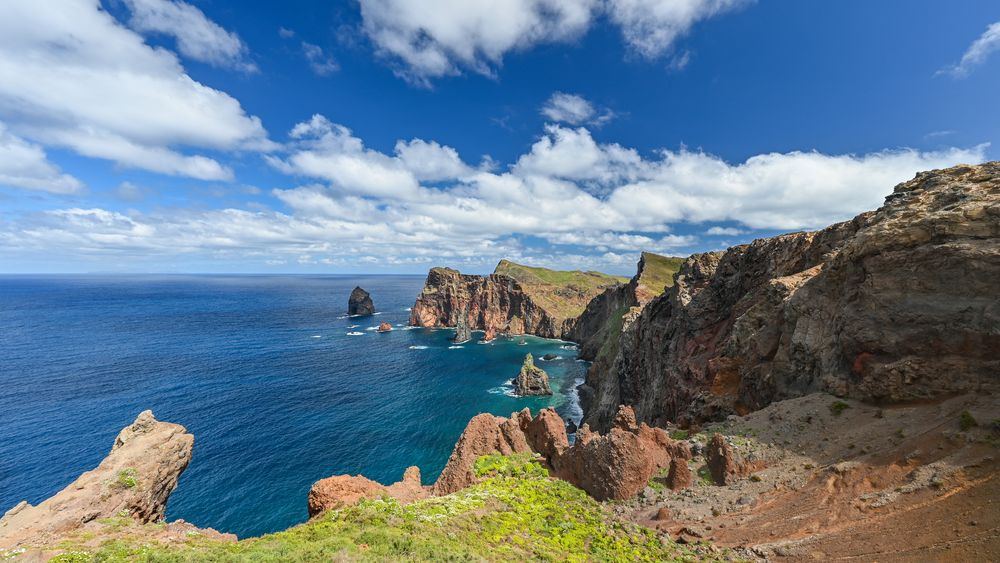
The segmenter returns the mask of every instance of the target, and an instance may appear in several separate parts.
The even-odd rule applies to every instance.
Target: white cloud
[[[567,41],[579,36],[588,28],[594,12],[599,6],[599,0],[428,0],[421,2],[406,0],[360,0],[364,31],[382,54],[400,62],[400,74],[419,82],[431,78],[454,74],[464,68],[490,76],[508,52],[542,43]]]
[[[136,256],[198,256],[216,258],[356,267],[359,257],[377,256],[381,264],[422,267],[429,263],[483,268],[501,257],[561,267],[631,269],[641,249],[678,255],[715,246],[691,232],[702,223],[735,223],[753,229],[786,230],[819,228],[878,206],[897,183],[911,178],[916,171],[984,160],[985,146],[930,152],[901,149],[858,155],[828,155],[812,152],[769,153],[732,164],[705,152],[663,150],[645,158],[633,149],[596,142],[587,129],[549,126],[539,141],[509,169],[493,171],[468,165],[453,148],[423,139],[396,142],[392,155],[373,150],[346,128],[318,115],[294,127],[286,155],[270,159],[277,169],[310,179],[311,183],[270,193],[283,204],[283,212],[255,209],[163,210],[149,214],[120,213],[99,209],[73,209],[28,216],[0,226],[0,249],[36,252],[41,248],[98,256],[114,253]],[[710,236],[740,236],[733,227],[696,228]],[[542,239],[548,244],[526,246],[527,237]]]
[[[705,234],[711,236],[737,236],[745,234],[747,231],[741,229],[730,227],[726,227],[714,226],[705,231]]]
[[[698,22],[735,9],[747,4],[748,0],[608,0],[608,10],[611,20],[620,26],[626,43],[640,55],[650,58],[656,57],[668,51],[676,40],[685,34]],[[683,56],[680,68],[687,64],[688,56]]]
[[[4,186],[62,194],[73,194],[83,190],[83,184],[72,176],[62,173],[56,166],[49,162],[43,149],[37,145],[26,141],[8,132],[4,124],[0,122],[0,186]]]
[[[0,116],[17,135],[48,145],[68,147],[83,155],[111,160],[124,166],[141,168],[161,173],[213,180],[231,179],[232,171],[209,156],[184,154],[178,147],[194,147],[213,150],[265,149],[272,146],[258,118],[247,115],[235,98],[190,79],[172,52],[147,46],[139,35],[118,24],[95,0],[48,0],[44,3],[5,1],[0,21]]]
[[[428,85],[430,79],[470,70],[492,77],[508,52],[528,49],[540,44],[571,41],[583,35],[600,15],[606,14],[609,20],[620,28],[624,39],[631,49],[645,57],[654,58],[668,52],[676,41],[698,22],[735,9],[753,0],[429,0],[422,2],[403,0],[360,0],[363,30],[381,53],[395,63],[399,74],[417,84]],[[681,70],[691,58],[685,52],[671,60],[670,69]]]
[[[206,17],[200,9],[180,0],[123,0],[131,12],[130,27],[142,33],[159,33],[172,36],[176,39],[178,50],[187,57],[216,66],[239,69],[248,72],[257,72],[257,66],[248,60],[248,49],[236,33],[229,32]]]
[[[555,122],[560,122],[575,125],[589,124],[600,125],[614,118],[614,113],[606,109],[600,112],[586,99],[578,95],[555,92],[543,106],[540,110],[543,116]]]
[[[339,65],[334,58],[325,54],[322,48],[316,45],[303,41],[301,45],[303,50],[304,55],[312,71],[319,76],[328,76],[339,70]]]
[[[957,65],[944,69],[938,72],[945,72],[957,77],[964,77],[971,73],[974,68],[984,63],[989,56],[994,52],[1000,50],[1000,22],[995,22],[987,27],[986,31],[970,45]]]

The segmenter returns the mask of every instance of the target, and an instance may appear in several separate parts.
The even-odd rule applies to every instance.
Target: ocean
[[[550,405],[566,418],[581,418],[574,390],[587,368],[568,343],[531,337],[467,343],[457,348],[450,343],[453,330],[407,329],[408,312],[423,284],[424,276],[108,276],[0,276],[0,514],[23,499],[36,504],[60,490],[107,456],[117,432],[147,408],[160,420],[183,424],[195,437],[193,459],[168,504],[166,516],[245,537],[281,530],[306,520],[306,494],[314,481],[335,474],[361,474],[386,484],[399,480],[408,465],[419,465],[426,485],[436,479],[469,418],[483,411],[506,416],[527,406],[534,412]],[[549,374],[556,395],[544,398],[511,397],[508,383],[529,351]],[[346,317],[348,294],[357,284],[370,292],[379,313],[370,317]],[[382,335],[373,330],[381,322],[390,322],[396,330]],[[557,354],[558,360],[538,361],[546,353]]]

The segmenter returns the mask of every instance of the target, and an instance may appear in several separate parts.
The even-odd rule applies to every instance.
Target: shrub
[[[689,436],[689,432],[686,430],[676,430],[669,433],[670,438],[674,440],[686,440]]]
[[[829,408],[831,412],[834,416],[840,416],[845,409],[851,408],[849,404],[841,400],[837,400],[830,404]]]
[[[138,484],[138,474],[137,470],[131,467],[124,468],[118,474],[114,485],[119,488],[130,489],[136,487]]]
[[[966,410],[961,413],[959,419],[959,424],[960,430],[964,432],[969,430],[974,427],[978,426],[977,422],[970,412]]]

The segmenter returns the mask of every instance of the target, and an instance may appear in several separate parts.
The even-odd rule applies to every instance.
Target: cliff
[[[365,316],[375,314],[375,308],[369,293],[361,287],[355,287],[349,297],[348,306],[348,314],[354,316]]]
[[[683,263],[673,287],[649,303],[621,335],[613,364],[588,375],[587,384],[594,390],[583,420],[598,428],[608,428],[619,403],[633,406],[639,420],[658,425],[672,420],[684,424],[757,410],[774,401],[821,390],[876,403],[932,399],[956,393],[996,389],[1000,383],[1000,215],[1000,162],[921,173],[895,188],[882,208],[820,231],[782,235],[717,252],[693,255]]]
[[[622,283],[624,279],[595,272],[564,272],[523,266],[504,260],[498,264],[494,273],[488,276],[466,275],[449,268],[434,268],[430,270],[424,287],[411,310],[410,325],[426,327],[453,327],[459,324],[458,318],[465,312],[470,329],[485,331],[487,340],[499,334],[532,334],[549,338],[562,338],[570,331],[576,318],[583,312],[590,300],[608,288]]]

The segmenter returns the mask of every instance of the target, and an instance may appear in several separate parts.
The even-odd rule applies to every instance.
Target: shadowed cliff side
[[[685,261],[672,288],[651,302],[621,335],[619,352],[607,372],[587,374],[596,394],[583,419],[597,429],[608,428],[618,404],[633,405],[639,420],[661,425],[671,420],[683,424],[759,409],[774,401],[822,390],[867,401],[906,401],[1000,386],[1000,162],[919,173],[914,179],[897,186],[882,208],[817,232],[786,234],[717,252],[694,255]]]

